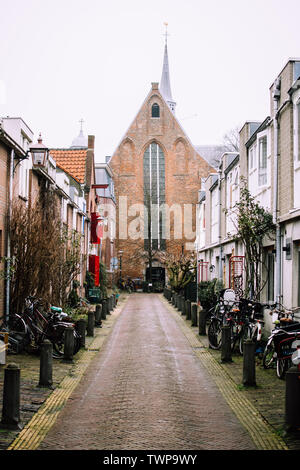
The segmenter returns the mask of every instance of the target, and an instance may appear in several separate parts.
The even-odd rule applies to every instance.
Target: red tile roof
[[[57,166],[68,173],[73,177],[80,183],[85,183],[86,169],[87,149],[50,149],[50,153],[56,162]]]

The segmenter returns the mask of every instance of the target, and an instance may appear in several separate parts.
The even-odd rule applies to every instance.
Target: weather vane
[[[168,23],[166,22],[164,22],[164,24],[166,28],[165,35],[164,33],[166,44],[167,42],[167,36],[169,36],[169,34],[167,30],[168,26]]]

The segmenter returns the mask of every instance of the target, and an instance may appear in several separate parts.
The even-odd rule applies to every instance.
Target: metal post
[[[191,320],[191,302],[190,300],[186,300],[185,303],[185,308],[187,320]]]
[[[255,353],[256,345],[252,340],[248,339],[244,342],[243,351],[243,384],[247,386],[255,386],[256,384],[255,360]]]
[[[191,306],[191,326],[197,326],[198,322],[197,323],[198,318],[197,320],[198,311],[198,307],[196,303],[193,303]]]
[[[297,366],[292,366],[286,373],[285,380],[286,384],[285,403],[285,420],[287,431],[294,431],[299,430],[300,426],[300,372]]]
[[[98,304],[97,306],[96,304],[95,319],[95,325],[96,327],[100,327],[102,326],[101,315],[102,309],[102,305]]]
[[[80,342],[81,348],[84,348],[85,346],[85,340],[87,323],[85,319],[84,318],[77,320],[77,329],[78,333],[80,336]]]
[[[53,347],[52,342],[46,339],[43,343],[41,347],[40,362],[40,366],[39,387],[51,387],[53,382],[52,379],[53,352]]]
[[[106,320],[104,319],[106,319],[107,307],[107,301],[108,300],[104,299],[102,301],[102,311],[101,313],[102,319]]]
[[[202,336],[206,336],[206,310],[204,310],[201,306],[199,309],[199,335]]]
[[[231,330],[230,326],[223,326],[222,329],[222,333],[221,354],[221,362],[225,363],[226,362],[232,362],[231,340]]]
[[[64,348],[64,354],[63,361],[66,362],[73,362],[74,344],[74,329],[73,327],[69,327],[65,329]]]
[[[88,314],[87,335],[93,337],[94,335],[95,316],[95,314],[93,311],[89,311]]]
[[[20,421],[20,369],[18,365],[14,363],[9,363],[4,371],[3,403],[2,414],[1,427],[7,429],[16,430],[20,430],[22,427]]]

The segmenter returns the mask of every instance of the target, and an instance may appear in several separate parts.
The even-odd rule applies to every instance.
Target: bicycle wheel
[[[208,330],[208,337],[209,345],[211,349],[217,350],[221,348],[222,334],[222,323],[216,319],[212,319],[209,325]]]
[[[264,351],[263,356],[263,361],[262,359],[264,369],[268,369],[272,368],[275,364],[275,355],[274,357],[275,349],[274,342],[272,341],[271,343],[267,345]]]
[[[51,340],[53,345],[53,358],[59,358],[63,357],[64,353],[65,333],[65,329],[61,329],[59,334],[56,335],[56,338]],[[81,346],[80,335],[74,329],[73,333],[74,341],[74,345],[73,354],[75,355],[79,350]]]
[[[243,352],[244,342],[251,337],[251,329],[247,324],[247,326],[245,325],[240,333],[239,342],[239,351],[242,356],[243,354]]]
[[[25,322],[21,316],[17,314],[16,313],[10,321],[10,329],[12,332],[16,332],[24,334],[27,333],[27,328]]]
[[[288,368],[288,361],[284,359],[277,359],[276,370],[277,376],[278,378],[283,380],[285,376],[285,374]]]
[[[75,329],[74,331],[74,353],[73,353],[74,355],[80,350],[81,346],[81,337]]]

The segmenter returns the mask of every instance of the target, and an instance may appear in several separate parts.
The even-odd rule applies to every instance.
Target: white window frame
[[[264,187],[268,185],[268,137],[267,133],[264,133],[257,138],[258,146],[258,157],[257,161],[258,173],[258,188],[260,188]],[[266,141],[266,149],[265,162],[265,166],[263,167],[260,166],[261,162],[261,143],[261,142]],[[260,181],[260,179],[263,175],[265,178],[262,184]],[[260,170],[262,169],[266,170],[263,172]]]

